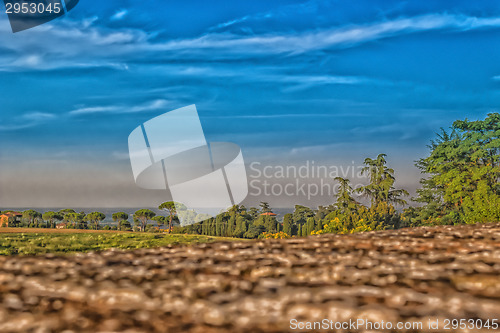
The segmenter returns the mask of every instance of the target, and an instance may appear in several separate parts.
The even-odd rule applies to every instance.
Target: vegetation
[[[99,212],[93,212],[88,214],[87,214],[85,218],[87,222],[91,223],[93,229],[98,230],[99,230],[99,223],[104,220],[106,216],[103,213]]]
[[[156,213],[148,209],[143,209],[136,211],[134,214],[134,221],[137,226],[139,226],[140,231],[144,232],[146,229],[148,223],[152,218],[156,216]]]
[[[417,190],[417,197],[411,200],[420,205],[401,210],[408,203],[404,198],[409,195],[405,189],[395,189],[395,171],[388,166],[385,153],[373,158],[366,158],[362,172],[368,179],[368,184],[354,190],[349,179],[338,177],[333,180],[339,183],[339,190],[331,205],[314,209],[296,204],[293,213],[285,214],[282,221],[278,222],[268,203],[261,202],[259,208],[236,205],[226,212],[214,217],[198,215],[181,204],[170,201],[163,203],[157,208],[166,212],[167,216],[157,215],[149,209],[140,209],[132,216],[136,227],[132,228],[128,220],[129,216],[123,212],[114,213],[111,218],[118,224],[112,228],[108,226],[101,228],[100,224],[105,218],[104,213],[94,212],[87,214],[69,209],[41,214],[33,210],[23,211],[21,221],[9,217],[9,227],[22,227],[54,228],[57,221],[64,221],[66,228],[87,229],[108,229],[127,231],[131,230],[144,232],[152,229],[151,221],[158,226],[157,231],[168,223],[168,232],[179,234],[194,234],[208,236],[246,238],[283,238],[325,233],[338,233],[342,234],[375,230],[393,229],[411,226],[442,224],[456,224],[500,221],[500,113],[491,113],[485,120],[471,121],[466,119],[454,122],[449,131],[442,129],[430,146],[430,155],[417,161],[416,165],[426,177],[421,180],[422,187]],[[202,222],[180,227],[178,216]],[[355,194],[365,198],[369,205],[364,205],[355,199]]]
[[[275,233],[274,234],[265,232],[260,235],[259,238],[264,239],[286,239],[291,238],[288,234],[282,231],[281,232]]]
[[[132,230],[131,224],[128,220],[128,214],[124,212],[118,212],[112,214],[112,218],[114,222],[117,222],[117,230],[125,231],[129,231]]]
[[[42,216],[39,212],[32,210],[27,210],[23,212],[22,218],[26,221],[28,222],[30,227],[34,227],[35,226],[35,222],[41,218]]]
[[[431,224],[455,224],[498,221],[500,217],[500,122],[500,113],[491,113],[485,120],[473,121],[455,121],[449,133],[442,129],[436,140],[431,142],[430,148],[431,152],[429,156],[418,161],[417,166],[427,177],[421,181],[422,188],[418,190],[418,197],[414,200],[425,205],[420,208],[410,208],[405,213],[410,225]]]
[[[168,232],[170,233],[172,229],[172,223],[173,219],[176,215],[176,203],[172,202],[174,201],[168,201],[170,202],[165,202],[161,204],[158,208],[159,209],[168,212],[169,216],[169,223]],[[161,219],[161,218],[156,221],[161,221],[163,225],[165,221],[165,219]]]
[[[58,212],[48,211],[42,215],[43,220],[46,221],[47,221],[48,227],[53,228],[57,227],[56,226],[56,221],[60,221],[64,218],[62,214]]]
[[[204,236],[184,235],[171,235],[148,233],[120,233],[45,233],[41,234],[33,233],[10,233],[0,234],[0,255],[12,255],[16,254],[29,255],[48,253],[66,253],[83,252],[103,250],[111,248],[125,249],[148,248],[171,245],[200,243],[211,242],[221,240],[220,238]],[[224,240],[232,240],[230,239],[224,238]]]
[[[174,228],[174,232],[181,233],[248,238],[286,238],[292,236],[305,236],[327,232],[344,233],[375,230],[394,229],[402,226],[401,216],[392,204],[401,205],[407,203],[401,198],[408,195],[407,191],[394,188],[394,171],[386,166],[385,155],[381,154],[375,159],[366,158],[363,172],[368,174],[370,183],[359,189],[359,193],[371,199],[371,207],[366,207],[353,199],[354,191],[350,184],[349,180],[338,177],[334,179],[341,184],[335,203],[327,207],[320,206],[317,210],[296,204],[293,214],[286,214],[280,224],[274,216],[266,214],[272,212],[268,204],[264,202],[260,204],[260,210],[252,209],[248,210],[243,206],[235,206],[227,212],[199,223],[180,228]]]
[[[338,177],[334,179],[341,185],[332,205],[314,210],[296,204],[294,214],[285,214],[282,223],[276,223],[274,217],[257,215],[271,211],[268,204],[261,203],[260,210],[236,206],[228,212],[198,224],[176,229],[178,232],[195,233],[199,234],[251,238],[259,237],[272,238],[278,233],[294,236],[301,236],[324,233],[349,233],[376,230],[393,229],[411,226],[442,224],[482,223],[500,221],[500,113],[491,113],[485,120],[473,121],[457,121],[452,125],[450,134],[443,129],[436,140],[430,143],[431,155],[420,160],[415,164],[428,177],[421,180],[422,188],[417,191],[418,196],[412,200],[425,205],[406,208],[401,212],[396,209],[404,206],[408,203],[403,198],[409,195],[406,190],[394,188],[395,178],[394,170],[388,167],[385,154],[379,154],[375,159],[366,158],[362,172],[368,176],[369,183],[354,191],[348,179]],[[358,194],[370,200],[370,205],[366,206],[360,203],[354,198],[354,194]]]

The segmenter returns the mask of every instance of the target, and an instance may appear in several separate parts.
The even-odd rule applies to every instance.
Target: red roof
[[[260,214],[262,216],[277,216],[277,214],[271,212],[268,212]]]
[[[22,213],[18,212],[7,212],[0,215],[2,215],[9,216],[7,217],[18,216],[22,216]]]

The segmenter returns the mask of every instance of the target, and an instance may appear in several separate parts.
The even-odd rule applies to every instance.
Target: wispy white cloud
[[[246,119],[250,120],[267,119],[275,119],[296,118],[300,118],[309,119],[312,117],[331,118],[337,116],[334,114],[325,114],[303,113],[298,113],[296,114],[276,114],[254,115],[236,115],[218,116],[220,115],[214,116],[205,116],[204,118],[230,119]]]
[[[56,115],[50,113],[36,112],[30,112],[14,118],[7,120],[2,120],[0,123],[0,131],[13,131],[30,128],[39,125],[43,124],[56,118]]]
[[[228,21],[218,24],[208,29],[210,31],[217,31],[217,30],[231,26],[235,24],[244,22],[250,19],[251,18],[253,18],[253,16],[248,15],[246,16],[245,16]]]
[[[289,92],[297,91],[307,89],[313,87],[329,85],[347,85],[370,84],[381,84],[385,83],[381,80],[365,78],[366,77],[350,76],[319,75],[294,75],[286,76],[276,77],[276,81],[280,81],[283,83],[287,83],[292,85],[283,89],[284,91]]]
[[[438,30],[463,31],[500,27],[500,17],[483,18],[460,15],[438,14],[431,14],[414,17],[396,19],[362,25],[354,25],[321,30],[286,34],[268,34],[245,36],[230,34],[207,34],[201,37],[192,39],[176,40],[161,44],[155,44],[149,45],[150,48],[160,50],[176,50],[186,52],[190,50],[214,50],[223,49],[226,54],[244,53],[249,54],[280,54],[284,53],[295,54],[330,48],[349,47],[370,41],[418,32]]]
[[[122,9],[118,11],[110,18],[112,21],[116,21],[124,19],[128,14],[129,13],[128,10],[124,9]]]
[[[19,68],[19,59],[27,54],[38,55],[22,60],[34,69],[39,69],[71,66],[73,64],[77,66],[109,66],[114,64],[118,68],[126,68],[128,62],[140,62],[144,59],[170,60],[200,59],[205,60],[220,57],[238,60],[246,57],[261,56],[302,54],[321,50],[353,47],[367,42],[425,31],[445,31],[456,32],[500,27],[500,17],[478,17],[462,15],[440,14],[430,14],[412,17],[406,17],[363,24],[342,26],[295,32],[273,32],[254,34],[242,34],[209,32],[199,37],[169,40],[159,40],[156,33],[137,29],[119,28],[113,29],[96,24],[95,18],[73,22],[68,20],[58,21],[38,27],[20,38],[11,33],[2,34],[1,43],[17,54],[0,58],[0,70],[7,70],[12,67]]]
[[[30,112],[13,118],[0,120],[0,131],[13,131],[30,128],[45,124],[49,122],[76,116],[83,116],[93,114],[117,114],[136,113],[160,110],[167,107],[169,105],[169,101],[163,99],[159,99],[135,105],[115,105],[103,106],[81,107],[66,113],[57,114],[42,112]]]
[[[127,69],[126,61],[134,58],[134,48],[147,42],[154,34],[137,29],[112,29],[99,25],[96,16],[76,21],[66,20],[60,20],[39,26],[22,35],[11,33],[7,17],[0,14],[0,41],[3,48],[9,51],[0,58],[0,71],[27,71],[46,70],[67,68],[107,67],[117,69]]]
[[[68,113],[71,115],[81,115],[85,114],[104,113],[111,113],[120,110],[120,107],[116,106],[98,106],[94,107],[83,107],[73,110]]]
[[[116,114],[125,113],[137,113],[142,112],[153,111],[161,109],[166,107],[170,103],[166,100],[160,99],[138,105],[131,106],[123,105],[98,106],[90,107],[83,107],[73,110],[68,113],[71,116],[87,115],[89,114],[108,113]]]
[[[223,31],[234,26],[246,24],[243,30],[250,31],[253,29],[248,26],[255,22],[260,22],[268,20],[277,19],[282,23],[284,18],[291,17],[297,17],[299,14],[302,18],[307,13],[312,14],[317,17],[318,9],[318,4],[325,2],[324,0],[310,0],[302,3],[280,6],[269,11],[238,17],[218,24],[208,29],[209,32],[219,31]]]
[[[376,80],[364,77],[358,76],[332,75],[328,74],[308,75],[289,74],[284,71],[293,72],[293,68],[285,65],[281,66],[278,71],[276,67],[258,67],[242,68],[237,71],[229,69],[225,66],[216,67],[211,65],[201,66],[173,66],[167,65],[162,67],[166,69],[170,75],[188,77],[200,77],[232,78],[237,78],[239,82],[248,81],[263,83],[263,82],[289,84],[292,85],[309,86],[337,84],[342,84],[349,85],[367,83],[375,83]]]
[[[50,120],[56,118],[56,115],[50,113],[38,112],[32,112],[30,113],[25,114],[21,117],[25,120],[30,121],[45,121]]]
[[[36,54],[32,54],[20,58],[12,62],[11,65],[14,67],[27,68],[25,67],[32,68],[40,67],[43,62],[43,60],[41,56]]]

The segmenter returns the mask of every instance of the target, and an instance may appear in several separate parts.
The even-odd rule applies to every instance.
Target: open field
[[[206,333],[259,332],[290,332],[292,318],[303,323],[330,320],[335,324],[363,319],[375,324],[390,323],[394,328],[388,330],[370,329],[365,326],[343,330],[329,329],[324,332],[500,332],[495,326],[500,318],[500,224],[427,227],[345,235],[325,235],[285,240],[269,240],[238,242],[223,242],[133,250],[111,250],[95,253],[61,256],[51,254],[40,256],[0,256],[0,332],[202,332]],[[465,326],[453,328],[452,323],[445,329],[446,320],[463,319]],[[428,328],[429,320],[439,321],[439,330]],[[396,324],[410,324],[410,329],[397,329]],[[296,331],[317,332],[317,328]]]
[[[70,234],[79,233],[126,233],[126,232],[111,230],[95,230],[73,229],[62,229],[40,228],[7,228],[3,227],[5,228],[0,228],[0,234],[7,233],[30,233],[53,234],[63,234],[72,233]]]
[[[124,249],[151,248],[171,245],[203,243],[224,240],[237,240],[230,238],[224,238],[207,236],[151,233],[147,233],[107,231],[76,230],[68,229],[22,229],[27,231],[12,233],[0,233],[0,255],[32,255],[50,253],[67,253],[97,251],[113,248]],[[19,229],[9,229],[12,230],[21,230]]]

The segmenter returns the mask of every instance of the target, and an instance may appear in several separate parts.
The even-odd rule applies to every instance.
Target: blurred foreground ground
[[[325,235],[299,239],[217,243],[134,250],[116,250],[67,256],[46,255],[35,257],[10,256],[0,258],[0,332],[291,332],[290,321],[311,322],[327,319],[333,322],[343,322],[362,318],[375,322],[423,322],[423,330],[385,330],[407,332],[417,331],[438,332],[494,332],[500,329],[443,329],[445,319],[461,319],[500,320],[500,224],[449,226],[409,229],[348,235]],[[428,319],[440,320],[440,330],[427,329]]]

